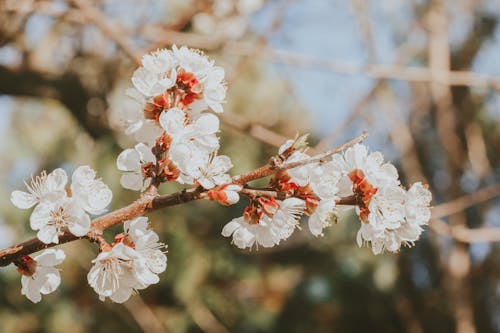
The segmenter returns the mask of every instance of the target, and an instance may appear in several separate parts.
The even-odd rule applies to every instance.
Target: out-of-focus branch
[[[128,35],[131,34],[125,28],[116,23],[110,23],[110,20],[97,8],[92,6],[85,0],[70,0],[77,7],[64,12],[53,10],[48,5],[35,7],[30,10],[36,11],[39,10],[41,14],[53,16],[61,16],[64,14],[69,14],[76,11],[78,15],[74,15],[79,19],[71,21],[81,24],[87,23],[86,21],[91,22],[99,28],[105,36],[114,41],[124,52],[128,56],[138,64],[143,52],[135,47]],[[261,141],[272,146],[279,147],[287,138],[276,132],[260,124],[254,123],[242,117],[235,114],[226,114],[220,116],[222,123],[239,131],[244,132]],[[71,18],[74,16],[65,16],[65,18]],[[85,19],[81,19],[82,13]],[[81,104],[86,106],[86,103]],[[73,111],[75,109],[69,108]]]
[[[109,128],[97,117],[88,113],[87,108],[88,103],[93,96],[82,83],[78,75],[67,72],[59,76],[41,73],[30,69],[24,68],[13,70],[0,65],[0,94],[6,94],[16,96],[32,96],[44,98],[52,98],[59,101],[70,110],[73,115],[78,121],[92,137],[97,138],[110,132]]]
[[[432,209],[432,219],[430,223],[430,228],[439,235],[453,238],[458,241],[465,243],[484,242],[500,242],[500,228],[490,227],[484,227],[472,229],[461,225],[451,225],[442,220],[442,218],[461,212],[468,208],[478,204],[495,198],[500,196],[500,184],[482,189],[473,193],[439,205]]]
[[[433,208],[432,216],[437,219],[441,218],[457,213],[461,212],[465,209],[480,203],[494,198],[500,196],[500,184],[498,184],[493,186],[481,189],[473,193],[439,205]]]
[[[123,303],[123,305],[128,311],[133,318],[143,331],[145,333],[165,333],[167,332],[165,327],[159,319],[147,304],[143,300],[138,294],[137,296],[132,298],[127,302]]]
[[[94,7],[85,0],[70,0],[71,3],[80,10],[88,21],[94,24],[107,36],[111,39],[131,58],[139,65],[143,52],[137,49],[133,44],[121,30],[118,25],[111,23],[110,19],[104,16],[101,11]]]
[[[325,69],[339,74],[350,75],[358,75],[370,77],[377,79],[389,79],[425,83],[435,83],[452,86],[466,86],[489,87],[500,90],[500,77],[476,73],[469,71],[455,71],[422,67],[416,67],[380,64],[360,65],[355,63],[315,57],[267,47],[263,47],[255,57],[267,61],[287,64],[301,67]],[[177,31],[159,26],[145,25],[138,33],[153,44],[151,48],[156,48],[164,45],[179,44],[207,50],[221,50],[224,54],[247,56],[254,53],[255,44],[251,42],[239,41],[228,41],[215,36],[207,36],[194,33]],[[111,25],[105,21],[107,26],[103,32],[120,46],[128,47],[132,45],[130,42],[120,45],[116,38],[123,39],[128,33],[118,24]],[[40,10],[40,14],[62,16],[59,11],[55,12],[44,7],[44,10]],[[101,21],[100,25],[94,22],[101,29],[103,16],[101,12],[97,21]],[[128,55],[137,55],[137,51],[130,51]],[[77,23],[85,23],[81,20],[71,19]],[[78,17],[78,15],[68,17]]]
[[[220,115],[221,122],[225,125],[236,130],[240,132],[245,133],[265,143],[275,147],[278,147],[285,142],[288,138],[260,124],[255,123],[243,117],[236,114],[225,113]]]
[[[500,90],[500,77],[480,74],[468,71],[432,70],[430,68],[380,64],[361,65],[351,62],[322,58],[266,47],[255,56],[258,59],[301,67],[328,70],[340,74],[365,76],[377,79],[390,79],[421,83],[435,83],[450,86],[470,86],[489,87]],[[192,33],[163,30],[157,27],[145,27],[146,38],[158,46],[174,44],[181,44],[208,50],[219,50],[223,53],[231,55],[245,56],[252,53],[255,47],[254,43],[241,41],[226,41],[213,37],[208,37]]]
[[[449,260],[445,266],[445,272],[444,277],[446,294],[450,302],[457,333],[476,333],[474,322],[474,305],[469,294],[470,286],[467,281],[470,271],[470,258],[467,244],[456,242],[451,245]],[[435,81],[429,86],[435,108],[435,120],[437,132],[445,155],[448,174],[452,179],[459,177],[464,160],[464,156],[460,140],[457,131],[457,117],[450,87],[441,85]],[[439,78],[441,70],[449,70],[451,66],[450,59],[449,19],[447,10],[442,2],[438,0],[432,0],[429,4],[429,9],[427,15],[427,27],[429,32],[428,49],[429,64],[432,76]],[[463,211],[449,217],[449,223],[452,228],[466,228],[466,218]],[[448,190],[451,195],[456,195],[462,191],[456,181]]]
[[[221,324],[210,310],[202,301],[197,298],[191,300],[186,304],[188,312],[192,317],[194,321],[204,332],[209,333],[229,333],[226,327]]]

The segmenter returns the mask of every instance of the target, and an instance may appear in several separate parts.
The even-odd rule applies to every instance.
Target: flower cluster
[[[159,242],[159,237],[153,230],[149,229],[147,217],[139,217],[124,223],[124,233],[115,236],[115,242],[102,248],[102,252],[93,260],[94,264],[88,274],[88,281],[90,285],[96,292],[103,301],[107,296],[113,301],[119,303],[123,303],[137,290],[144,289],[150,285],[155,284],[159,282],[158,274],[166,270],[167,262],[167,258],[163,251],[165,245]]]
[[[35,206],[30,218],[30,225],[32,229],[37,231],[37,239],[46,244],[59,243],[59,238],[67,231],[77,237],[82,237],[88,234],[92,225],[89,214],[96,215],[104,213],[112,198],[112,192],[100,179],[96,179],[96,172],[88,166],[80,166],[73,172],[71,186],[66,188],[68,180],[66,172],[59,168],[48,174],[44,171],[38,176],[31,179],[30,184],[26,183],[27,191],[14,191],[11,195],[11,201],[17,208],[28,209]],[[64,251],[48,249],[36,257],[24,256],[16,263],[18,270],[22,275],[22,288],[21,293],[34,302],[39,302],[42,294],[48,294],[55,290],[60,283],[60,274],[53,266],[60,264],[65,257]]]
[[[68,229],[70,233],[78,237],[86,235],[90,230],[90,219],[89,214],[95,215],[102,214],[111,201],[113,192],[100,179],[96,179],[96,172],[88,166],[81,166],[74,171],[70,188],[66,189],[68,178],[66,172],[61,169],[57,169],[47,175],[45,171],[31,180],[30,184],[26,184],[28,192],[14,191],[11,196],[12,203],[18,208],[27,209],[35,206],[30,218],[30,225],[33,230],[38,230],[37,236],[39,240],[46,244],[59,243],[59,237]]]
[[[223,112],[222,103],[225,97],[224,70],[216,66],[201,53],[184,47],[178,48],[174,46],[172,50],[159,50],[143,57],[141,66],[133,74],[132,81],[134,88],[129,88],[128,93],[136,102],[135,108],[128,108],[123,115],[124,120],[127,125],[126,133],[132,135],[139,143],[133,148],[126,149],[117,158],[117,168],[124,172],[120,183],[127,189],[144,191],[152,182],[159,183],[167,181],[176,181],[182,184],[193,184],[202,186],[207,189],[228,183],[230,178],[227,172],[232,166],[230,158],[226,156],[218,156],[219,142],[217,135],[219,128],[219,118],[213,113],[203,111],[211,110],[216,113]]]
[[[132,208],[125,214],[126,209],[108,215],[111,224],[102,223],[105,217],[91,224],[90,216],[104,213],[112,198],[112,192],[96,175],[95,171],[86,165],[74,170],[71,186],[67,188],[68,176],[64,170],[58,168],[49,174],[43,173],[26,184],[27,192],[14,191],[11,196],[12,204],[23,209],[34,208],[30,218],[31,228],[37,231],[38,245],[45,247],[79,237],[85,237],[98,244],[100,250],[87,276],[89,284],[103,301],[107,298],[119,303],[126,302],[135,292],[158,282],[167,265],[166,247],[149,225],[148,218],[140,216],[146,209],[156,208],[152,193],[157,193],[156,187],[163,182],[172,181],[197,186],[189,190],[195,199],[207,198],[223,205],[232,205],[240,201],[240,195],[247,195],[250,200],[241,217],[233,219],[223,227],[222,236],[231,237],[234,245],[241,249],[276,246],[291,236],[300,225],[304,216],[308,217],[308,228],[313,236],[321,236],[325,228],[336,222],[341,207],[353,206],[362,224],[356,236],[358,244],[369,243],[375,255],[385,251],[396,252],[404,245],[413,245],[430,219],[431,192],[421,183],[414,183],[408,190],[401,186],[396,168],[384,160],[380,152],[369,153],[367,146],[356,144],[341,152],[332,151],[318,156],[308,156],[306,136],[298,137],[283,144],[268,165],[232,179],[227,173],[232,166],[230,157],[217,154],[219,147],[219,119],[215,113],[223,112],[222,103],[225,97],[224,72],[200,52],[174,46],[172,50],[159,50],[143,57],[142,66],[135,71],[131,80],[134,86],[128,92],[135,102],[135,108],[125,108],[126,132],[138,141],[134,148],[125,149],[117,158],[117,168],[123,172],[119,183],[128,190],[145,191],[151,187]],[[50,249],[35,257],[27,255],[15,258],[14,262],[22,276],[22,293],[34,302],[40,302],[42,294],[52,293],[62,281],[56,267],[66,257],[62,250]],[[111,245],[103,238],[102,231],[124,220],[125,216],[136,217],[124,222],[124,232],[115,236]],[[269,183],[265,188],[251,188],[246,182],[271,175]],[[170,196],[182,203],[183,192]],[[145,205],[145,199],[152,201]]]
[[[287,199],[281,201],[263,196],[254,197],[242,216],[232,220],[222,229],[222,235],[226,237],[232,236],[233,243],[240,248],[256,246],[271,247],[292,235],[302,214],[309,216],[308,225],[310,232],[315,236],[321,235],[324,228],[330,225],[332,220],[336,220],[336,207],[346,203],[356,206],[356,212],[362,222],[357,237],[358,244],[371,243],[373,253],[378,254],[386,250],[392,252],[398,251],[402,245],[412,245],[419,237],[422,231],[422,226],[429,222],[431,194],[426,187],[419,183],[414,183],[408,191],[401,186],[396,168],[392,164],[384,162],[381,152],[368,153],[367,146],[357,144],[342,153],[333,154],[330,160],[310,161],[311,157],[305,153],[304,137],[285,142],[278,151],[282,166],[299,162],[298,166],[276,173],[269,186]],[[349,199],[349,203],[341,200],[341,198]]]

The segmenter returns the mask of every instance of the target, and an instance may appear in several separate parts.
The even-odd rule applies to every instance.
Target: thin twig
[[[279,171],[282,171],[294,168],[308,164],[313,163],[319,162],[332,155],[342,151],[354,145],[363,141],[367,138],[367,132],[363,132],[361,135],[351,140],[340,146],[330,150],[321,154],[316,155],[310,158],[299,161],[294,162],[290,162],[279,165],[272,163],[264,166],[245,174],[233,177],[233,183],[238,184],[245,184],[253,180],[265,177],[275,173]]]

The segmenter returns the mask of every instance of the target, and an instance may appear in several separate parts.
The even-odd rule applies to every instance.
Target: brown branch
[[[5,266],[13,262],[22,256],[30,254],[50,247],[80,239],[86,238],[95,241],[94,235],[100,235],[105,230],[111,227],[122,223],[127,220],[137,217],[158,209],[181,204],[197,200],[204,198],[207,191],[200,187],[189,189],[185,189],[181,191],[167,195],[157,195],[156,188],[150,187],[139,199],[127,206],[104,215],[93,220],[91,226],[91,231],[87,236],[81,237],[75,236],[66,230],[59,238],[59,244],[45,244],[36,238],[34,238],[6,249],[0,251],[0,266]],[[265,177],[279,171],[285,170],[302,165],[315,162],[330,155],[348,148],[356,143],[361,141],[366,137],[366,133],[338,147],[327,152],[303,161],[285,164],[279,167],[270,164],[233,178],[233,183],[245,184],[250,181]],[[251,190],[247,189],[243,194],[249,195]]]
[[[432,216],[434,219],[438,219],[454,214],[461,212],[467,208],[473,206],[477,204],[494,198],[500,196],[500,184],[498,184],[493,186],[484,188],[477,191],[469,195],[466,195],[448,202],[439,205],[433,208],[432,212]]]

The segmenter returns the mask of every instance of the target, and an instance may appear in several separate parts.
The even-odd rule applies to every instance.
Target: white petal
[[[114,302],[119,303],[123,303],[129,299],[133,293],[133,289],[131,288],[118,288],[114,293],[110,295],[110,299]]]
[[[72,177],[72,185],[74,184],[89,185],[93,182],[96,176],[96,172],[91,168],[88,166],[80,166],[73,172]]]
[[[37,234],[37,238],[41,241],[46,244],[54,243],[57,244],[59,243],[58,238],[58,233],[56,228],[51,226],[45,226],[40,229]]]
[[[217,155],[213,160],[212,164],[212,168],[216,174],[223,173],[227,172],[227,171],[233,167],[231,160],[228,156],[224,155]]]
[[[32,277],[28,277],[23,275],[21,278],[22,289],[21,290],[21,294],[26,296],[28,299],[34,303],[37,303],[41,301],[41,296],[39,287],[32,283],[34,282],[34,281]]]
[[[186,127],[185,123],[186,115],[183,111],[177,108],[173,108],[161,113],[159,121],[163,129],[171,136],[175,137],[181,133]]]
[[[204,114],[197,120],[196,124],[202,133],[211,134],[217,132],[219,129],[219,119],[217,116],[207,113],[209,114]]]
[[[52,203],[47,202],[43,202],[38,205],[35,208],[32,213],[30,217],[30,226],[33,230],[37,230],[47,225],[51,218],[51,211],[52,211],[54,207]]]
[[[118,169],[122,171],[133,171],[140,170],[140,156],[139,154],[136,150],[128,148],[130,149],[126,149],[117,157],[117,161],[116,164]]]
[[[203,188],[208,189],[212,189],[215,185],[215,183],[209,178],[200,178],[196,180],[198,181],[198,182]]]
[[[11,201],[14,205],[15,206],[21,209],[26,209],[30,208],[38,202],[37,198],[29,193],[21,191],[16,190],[11,193]]]
[[[47,249],[41,254],[33,258],[37,261],[37,264],[48,267],[53,266],[60,265],[65,258],[65,254],[63,250],[57,249]]]
[[[238,193],[234,191],[225,191],[226,195],[227,195],[226,202],[227,205],[231,205],[235,204],[239,201],[240,197]]]
[[[45,295],[51,293],[56,290],[59,286],[61,282],[61,279],[60,274],[58,270],[54,268],[40,268],[40,274],[44,273],[46,279],[44,284],[40,287],[40,292]]]
[[[132,190],[138,191],[142,190],[143,186],[143,179],[142,175],[134,173],[127,173],[122,175],[120,179],[120,183],[124,188]]]
[[[145,69],[146,68],[139,67],[133,74],[132,78],[132,82],[136,89],[147,97],[155,95],[156,91],[154,90],[154,86],[157,81],[157,75]]]
[[[53,171],[47,176],[46,185],[47,191],[49,192],[64,191],[67,183],[67,176],[66,172],[62,169],[58,168]]]
[[[156,161],[156,159],[152,152],[151,148],[144,144],[145,143],[140,143],[135,146],[135,150],[139,153],[141,161],[145,163],[153,162],[154,164]]]
[[[76,236],[79,237],[86,235],[90,230],[90,227],[91,221],[88,215],[84,214],[80,216],[72,216],[68,219],[68,223],[69,227],[68,228],[71,233]]]
[[[241,227],[240,223],[239,222],[241,218],[237,219],[234,219],[226,224],[223,228],[222,232],[220,233],[225,237],[230,237],[235,231],[236,230]]]
[[[233,237],[233,242],[238,248],[243,249],[247,248],[252,246],[256,240],[256,235],[251,232],[246,228],[239,228],[234,232]],[[262,245],[266,247],[265,245],[261,243]]]
[[[134,133],[134,137],[136,141],[141,142],[145,142],[150,146],[154,146],[156,140],[163,132],[162,128],[156,124],[153,120],[144,120],[141,128]]]

